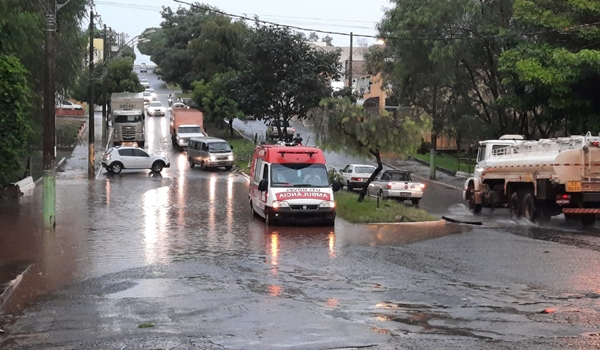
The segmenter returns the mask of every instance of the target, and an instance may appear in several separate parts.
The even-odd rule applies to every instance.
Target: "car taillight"
[[[393,183],[389,182],[387,184],[387,189],[391,189],[392,188],[392,184]]]
[[[596,147],[600,147],[600,142],[591,142],[591,146]]]
[[[357,177],[353,177],[352,176],[351,181],[361,181],[361,178]]]
[[[564,194],[560,195],[561,194],[557,195],[557,200],[564,199],[570,199],[571,196],[568,194]]]
[[[422,190],[425,188],[425,184],[420,184],[421,191]]]

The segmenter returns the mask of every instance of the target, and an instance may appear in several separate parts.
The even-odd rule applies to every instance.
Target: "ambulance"
[[[307,147],[290,144],[278,144],[276,145],[260,145],[255,148],[251,165],[249,193],[249,202],[252,214],[264,217],[266,225],[288,222],[301,222],[309,224],[317,224],[333,226],[335,222],[336,212],[334,197],[334,192],[340,189],[339,183],[332,184],[329,179],[324,155],[321,149],[313,147]]]

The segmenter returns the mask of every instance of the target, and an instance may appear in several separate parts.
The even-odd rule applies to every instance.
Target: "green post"
[[[44,170],[43,173],[43,224],[45,229],[54,228],[56,224],[55,220],[56,198],[56,179],[53,170]]]
[[[430,179],[436,179],[436,175],[435,158],[435,151],[436,150],[432,149],[430,151]]]

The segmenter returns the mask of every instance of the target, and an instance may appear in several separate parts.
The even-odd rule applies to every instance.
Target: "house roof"
[[[340,51],[340,62],[345,62],[349,59],[350,53],[350,46],[324,46],[323,43],[317,42],[310,42],[309,44],[314,47],[321,50],[329,52],[339,49]],[[352,51],[352,55],[353,61],[364,61],[364,54],[370,49],[367,47],[362,47],[353,47]]]

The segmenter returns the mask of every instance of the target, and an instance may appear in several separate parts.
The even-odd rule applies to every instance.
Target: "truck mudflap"
[[[600,208],[563,208],[562,211],[565,214],[600,214]]]

